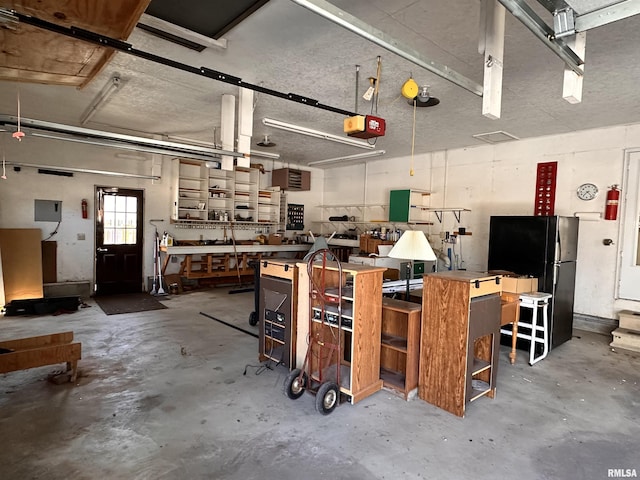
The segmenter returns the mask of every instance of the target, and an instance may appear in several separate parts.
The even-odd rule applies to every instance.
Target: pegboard
[[[547,162],[537,164],[536,192],[534,210],[534,216],[550,216],[554,215],[556,186],[557,166],[557,162]]]
[[[304,230],[304,204],[288,204],[287,211],[287,217],[286,230]]]

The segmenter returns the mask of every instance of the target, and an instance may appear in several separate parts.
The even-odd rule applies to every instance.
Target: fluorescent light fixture
[[[142,179],[159,180],[161,176],[148,175],[134,174],[119,172],[108,171],[79,168],[43,165],[15,162],[7,162],[7,165],[10,165],[28,168],[46,169],[48,170],[64,172],[73,172],[93,174],[120,177],[137,178]]]
[[[261,151],[254,150],[250,150],[250,155],[253,156],[266,158],[271,159],[280,159],[280,154],[276,153]]]
[[[109,99],[121,86],[121,80],[118,74],[115,74],[94,99],[87,110],[83,114],[80,121],[81,125],[84,125],[89,122],[98,111],[106,104]]]
[[[313,161],[308,163],[309,166],[314,166],[331,164],[336,163],[349,163],[353,161],[380,156],[385,154],[387,152],[384,150],[373,150],[375,151],[351,155],[332,158],[323,160]]]
[[[223,38],[218,40],[206,36],[163,20],[145,13],[143,13],[138,23],[140,23],[169,34],[195,43],[207,47],[227,48],[227,40]]]
[[[21,118],[21,125],[28,133],[33,136],[113,148],[188,158],[204,161],[217,160],[222,154],[234,157],[245,157],[243,153],[208,147],[174,142],[103,131],[27,118]],[[15,116],[0,114],[0,127],[6,125],[17,126],[18,120]],[[51,134],[60,134],[61,136]]]
[[[331,141],[366,149],[374,149],[375,145],[353,139],[349,137],[344,137],[324,132],[293,124],[283,122],[268,118],[263,118],[263,124],[270,127],[294,133],[296,133],[312,137]]]
[[[69,136],[60,136],[36,132],[32,132],[31,136],[54,140],[58,140],[104,147],[108,147],[139,152],[153,153],[157,154],[178,156],[197,160],[206,161],[212,160],[212,156],[195,153],[163,149],[156,147],[141,145],[137,145],[122,143],[117,143],[113,141],[92,139],[88,138],[81,138]]]
[[[122,159],[141,161],[148,160],[148,157],[145,155],[141,155],[122,153],[117,153],[116,152],[115,157]]]

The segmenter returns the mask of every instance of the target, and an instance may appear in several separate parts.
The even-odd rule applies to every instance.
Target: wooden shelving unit
[[[276,187],[260,187],[259,170],[254,168],[236,167],[232,170],[225,170],[206,167],[204,163],[192,160],[176,158],[172,164],[173,194],[171,220],[188,226],[192,224],[214,227],[219,224],[228,225],[232,223],[267,226],[277,226],[280,222],[280,189]]]
[[[424,276],[419,378],[418,394],[420,398],[458,416],[464,416],[467,404],[482,396],[494,397],[496,389],[497,362],[499,349],[499,332],[501,312],[501,276],[467,271],[449,271],[429,274]]]
[[[321,264],[313,265],[312,272],[318,283],[320,275],[324,275],[325,295],[337,297],[339,284],[343,286],[341,300],[342,322],[340,326],[336,309],[325,309],[326,321],[322,322],[320,318],[313,318],[307,323],[302,318],[303,312],[307,311],[305,318],[321,315],[320,301],[314,298],[314,292],[305,299],[304,294],[310,292],[303,288],[305,281],[309,284],[306,264],[299,264],[299,316],[297,337],[299,347],[302,339],[317,335],[333,339],[335,334],[340,336],[339,364],[333,359],[322,365],[323,371],[340,368],[340,390],[354,404],[381,389],[383,384],[380,378],[380,347],[382,307],[382,285],[384,268],[342,263],[342,279],[335,262],[328,262],[325,269]],[[320,367],[320,359],[311,356],[310,372],[317,371]],[[306,351],[299,351],[296,355],[301,366]]]
[[[407,400],[417,390],[418,386],[421,310],[421,306],[415,303],[383,297],[382,307],[380,376],[383,381],[384,387],[388,388],[403,396]]]

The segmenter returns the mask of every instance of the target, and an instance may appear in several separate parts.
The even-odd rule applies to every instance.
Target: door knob
[[[97,248],[97,252],[101,253],[108,252],[108,249],[106,248]]]

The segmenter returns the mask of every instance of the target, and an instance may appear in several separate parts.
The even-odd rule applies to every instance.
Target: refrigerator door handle
[[[560,265],[560,263],[558,262],[554,262],[553,267],[553,284],[554,290],[555,292],[555,287],[557,284],[558,273]]]

